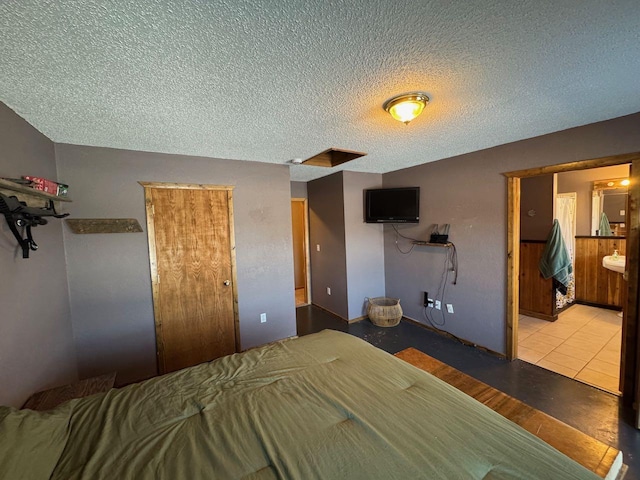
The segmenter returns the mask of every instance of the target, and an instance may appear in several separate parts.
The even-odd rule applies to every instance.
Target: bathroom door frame
[[[517,358],[518,333],[520,226],[520,182],[521,178],[625,164],[631,164],[629,193],[629,224],[627,230],[627,300],[624,310],[622,342],[622,358],[620,387],[625,404],[634,405],[636,412],[640,412],[638,405],[640,401],[640,331],[638,320],[640,294],[639,290],[640,282],[639,274],[640,256],[640,152],[624,154],[502,173],[507,179],[507,214],[508,218],[507,241],[507,294],[506,351],[508,359],[513,360]],[[636,428],[640,428],[640,413],[636,418]]]

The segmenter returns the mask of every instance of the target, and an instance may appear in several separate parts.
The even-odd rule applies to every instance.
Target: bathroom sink
[[[617,259],[612,256],[605,256],[602,260],[603,267],[618,273],[624,273],[626,260],[624,256],[618,256]]]

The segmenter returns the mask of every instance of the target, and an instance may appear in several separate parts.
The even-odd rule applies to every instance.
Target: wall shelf
[[[423,241],[412,241],[412,244],[418,246],[422,246],[443,247],[451,247],[452,243],[449,242],[445,243],[434,243]]]
[[[68,213],[59,214],[56,210],[55,202],[71,202],[71,199],[37,190],[21,184],[0,178],[0,214],[4,216],[8,226],[22,250],[22,257],[28,259],[30,251],[35,251],[39,248],[32,235],[32,228],[42,225],[46,225],[49,221],[44,217],[63,218],[69,215]]]
[[[31,196],[40,199],[67,202],[73,201],[69,198],[55,195],[41,191],[33,189],[33,188],[0,178],[0,191],[6,190]]]

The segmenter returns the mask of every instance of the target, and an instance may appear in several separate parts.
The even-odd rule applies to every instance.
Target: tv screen
[[[419,223],[419,199],[420,187],[408,187],[406,188],[400,188],[378,189],[365,190],[365,223]]]

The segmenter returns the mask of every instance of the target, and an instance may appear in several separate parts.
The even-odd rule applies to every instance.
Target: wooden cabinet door
[[[159,370],[161,374],[181,369],[236,352],[238,343],[235,304],[235,265],[233,259],[232,197],[230,189],[164,188],[145,187],[146,194],[156,333]]]
[[[576,238],[575,266],[574,271],[576,295],[576,300],[585,303],[594,305],[623,307],[622,291],[625,286],[622,275],[602,267],[602,258],[607,255],[611,255],[617,249],[621,255],[626,255],[626,242],[624,238],[614,239],[608,238],[588,237],[586,238]]]

